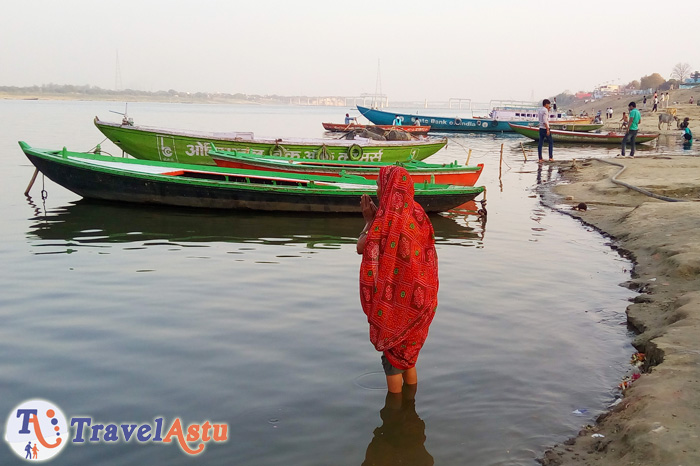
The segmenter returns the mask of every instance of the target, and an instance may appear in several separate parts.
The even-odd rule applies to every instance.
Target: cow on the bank
[[[660,114],[658,115],[659,119],[658,127],[659,131],[661,128],[661,124],[667,124],[667,129],[670,130],[671,123],[675,120],[677,124],[677,128],[678,127],[679,121],[678,117],[674,115],[670,114]]]

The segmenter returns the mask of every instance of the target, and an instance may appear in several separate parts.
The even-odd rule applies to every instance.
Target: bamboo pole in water
[[[524,160],[527,161],[527,155],[525,150],[524,147],[523,143],[522,142],[520,143],[522,151],[524,156]]]
[[[502,173],[503,153],[503,142],[501,145],[500,157],[499,166],[499,183],[502,189],[502,184],[501,177]]]
[[[35,171],[28,186],[27,187],[24,193],[27,196],[32,187],[34,183],[39,172],[38,168],[35,168]]]
[[[468,167],[470,158],[471,157],[472,149],[469,149],[468,154],[468,156],[466,162],[465,166],[466,164]]]

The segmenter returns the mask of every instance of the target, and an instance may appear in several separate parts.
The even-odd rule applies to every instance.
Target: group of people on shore
[[[636,145],[636,139],[639,129],[639,125],[641,121],[641,114],[637,107],[636,102],[632,101],[628,105],[629,113],[623,112],[620,122],[620,127],[626,131],[621,143],[621,151],[619,156],[626,156],[626,150],[628,143],[630,146],[630,157],[634,157]],[[549,161],[553,161],[553,142],[549,122],[549,111],[551,107],[551,103],[548,99],[544,99],[542,106],[538,113],[539,130],[538,151],[538,162],[543,164],[544,160],[542,155],[544,143],[548,143],[548,149]],[[680,125],[680,129],[684,131],[683,138],[686,145],[692,143],[692,133],[689,127],[689,119],[687,116]],[[613,115],[613,110],[611,106],[606,109],[606,119],[610,119]],[[654,99],[654,107],[652,111],[657,111],[658,100],[658,96],[655,92]],[[601,111],[599,110],[596,115],[596,122],[600,122]],[[662,102],[668,102],[668,93],[664,96],[662,93]],[[643,100],[646,102],[646,95]]]
[[[652,112],[657,112],[659,109],[668,108],[670,101],[670,97],[668,92],[662,93],[655,91],[653,97],[652,104],[653,102]],[[646,109],[647,97],[646,94],[643,99],[643,109]]]
[[[542,152],[544,143],[548,142],[548,148],[549,162],[553,161],[553,143],[549,121],[549,111],[551,107],[551,103],[548,99],[544,99],[542,106],[538,112],[539,131],[538,150],[538,163],[544,163]],[[629,116],[623,112],[623,117],[622,121],[626,128],[626,133],[621,145],[621,156],[625,156],[626,148],[627,144],[631,144],[630,157],[634,157],[636,139],[641,119],[641,115],[634,102],[630,102],[628,106],[629,108]],[[606,111],[607,118],[611,118],[613,113],[612,107],[608,107]],[[600,119],[600,110],[596,116]]]

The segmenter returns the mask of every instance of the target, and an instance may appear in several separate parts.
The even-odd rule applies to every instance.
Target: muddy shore
[[[609,160],[627,168],[620,174],[621,167],[596,160],[558,162],[563,181],[553,189],[563,210],[612,238],[614,245],[635,262],[632,279],[625,285],[641,293],[627,309],[628,321],[639,333],[633,345],[647,357],[640,369],[641,376],[625,389],[621,401],[608,412],[600,416],[594,426],[583,427],[579,436],[549,450],[539,461],[546,465],[700,465],[700,201],[700,156],[659,156],[613,159]],[[677,198],[685,202],[670,202],[652,197],[616,184],[610,179],[617,174],[618,180],[662,196]],[[580,203],[586,203],[587,211],[572,210]]]

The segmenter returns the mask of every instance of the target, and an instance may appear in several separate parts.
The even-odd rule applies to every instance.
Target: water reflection
[[[110,243],[141,243],[145,241],[164,240],[170,242],[225,242],[267,244],[281,244],[302,243],[309,249],[334,247],[355,242],[364,222],[360,215],[354,215],[279,213],[203,211],[205,210],[125,205],[84,199],[46,211],[41,209],[28,195],[27,200],[34,213],[29,226],[28,238],[46,240],[61,240],[77,246]],[[469,203],[447,213],[431,215],[437,242],[470,246],[480,245],[483,240],[485,224],[476,213],[476,204]]]
[[[426,436],[425,431],[425,422],[416,414],[415,403],[416,385],[404,385],[403,393],[387,393],[384,407],[379,411],[383,424],[374,430],[374,436],[367,449],[363,466],[378,465],[413,465],[418,466],[433,465],[435,461],[425,447]]]
[[[552,177],[554,170],[554,164],[550,163],[546,163],[546,170],[543,169],[545,164],[544,163],[538,164],[536,180],[537,186],[543,183],[547,183],[552,181]],[[544,171],[544,179],[543,176],[543,171]]]

